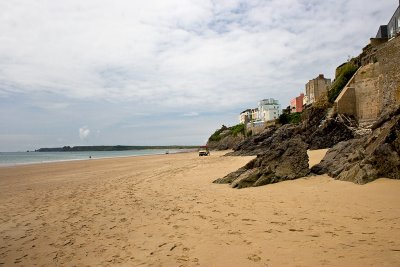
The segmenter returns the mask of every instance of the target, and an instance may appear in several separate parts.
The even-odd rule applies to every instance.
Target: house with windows
[[[281,114],[281,107],[278,100],[272,99],[274,98],[270,98],[268,99],[264,99],[260,101],[259,100],[258,106],[259,120],[266,122],[278,119]]]
[[[387,25],[381,25],[375,38],[380,39],[389,39],[389,40],[395,37],[399,34],[400,34],[400,0],[399,1],[399,5],[398,7],[389,21]]]
[[[319,76],[314,79],[310,80],[309,81],[305,86],[305,95],[303,98],[303,105],[310,105],[315,102],[322,96],[326,95],[331,86],[331,79],[327,78],[325,78],[323,74],[319,74]]]
[[[303,108],[304,93],[301,93],[300,96],[293,98],[290,102],[290,111],[291,113],[302,112]]]
[[[243,123],[249,127],[264,127],[266,122],[270,122],[275,120],[279,118],[282,113],[281,106],[278,100],[271,98],[259,100],[257,108],[247,109],[241,112],[239,116],[239,123]]]
[[[255,108],[251,109],[247,109],[240,113],[239,118],[239,123],[244,124],[246,124],[250,122],[258,120],[258,108]]]
[[[242,124],[246,124],[250,121],[251,115],[251,110],[249,109],[248,109],[244,110],[244,111],[240,113],[239,118],[239,123]]]

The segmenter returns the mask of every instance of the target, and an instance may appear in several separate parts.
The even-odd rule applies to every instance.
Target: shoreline
[[[254,157],[225,157],[224,152],[214,152],[208,157],[199,157],[196,152],[188,153],[107,159],[52,163],[5,168],[0,173],[0,238],[0,265],[40,266],[110,266],[114,265],[135,266],[319,266],[396,266],[400,261],[400,209],[397,204],[400,200],[400,180],[380,179],[363,186],[336,180],[325,175],[308,177],[264,186],[237,190],[221,184],[213,184],[212,181],[240,168]],[[324,151],[315,151],[309,155],[314,163],[319,160],[314,156]]]
[[[91,160],[110,159],[114,159],[132,157],[150,156],[157,155],[165,155],[172,154],[189,153],[194,151],[190,150],[183,149],[187,151],[180,151],[165,153],[146,154],[132,155],[123,155],[119,156],[103,157],[82,158],[76,159],[65,159],[55,160],[36,162],[13,163],[7,164],[0,163],[0,169],[6,167],[14,167],[30,165],[45,164],[57,163],[62,162],[69,162],[80,161]],[[0,152],[3,153],[50,153],[48,152]],[[52,153],[71,153],[69,152],[49,152]],[[84,153],[89,152],[93,152],[91,151],[84,151]],[[92,151],[95,152],[99,152],[97,151]],[[72,152],[75,153],[77,152]]]

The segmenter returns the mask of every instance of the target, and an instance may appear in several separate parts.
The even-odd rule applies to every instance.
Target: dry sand
[[[226,185],[211,184],[213,180],[235,170],[249,161],[252,157],[220,157],[224,152],[218,152],[209,157],[199,157],[194,153],[45,164],[0,168],[0,266],[222,266],[400,266],[400,181],[381,179],[363,186],[347,182],[336,181],[326,176],[317,176],[255,188],[236,190]],[[311,152],[310,165],[318,162],[324,151]]]

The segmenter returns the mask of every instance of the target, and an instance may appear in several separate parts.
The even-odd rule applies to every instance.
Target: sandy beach
[[[222,177],[247,163],[253,157],[221,157],[226,152],[215,152],[209,157],[198,157],[196,153],[176,154],[42,164],[0,168],[0,266],[350,266],[400,266],[400,181],[383,178],[362,186],[347,182],[336,181],[326,176],[316,176],[255,188],[236,190],[227,185],[211,184],[214,179]],[[310,165],[317,163],[324,154],[326,150],[310,152]]]

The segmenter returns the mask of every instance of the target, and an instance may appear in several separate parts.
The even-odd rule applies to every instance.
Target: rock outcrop
[[[351,181],[359,184],[363,184],[374,180],[380,177],[384,177],[396,179],[400,179],[400,106],[395,110],[385,114],[373,125],[371,134],[361,138],[355,139],[340,143],[330,149],[322,161],[311,169],[313,173],[320,174],[326,173],[338,180]]]
[[[236,136],[229,135],[222,138],[221,140],[217,141],[209,141],[207,144],[208,147],[213,150],[225,150],[232,149],[235,147],[245,139],[244,135],[240,134]]]
[[[226,155],[232,156],[245,156],[262,154],[271,149],[271,145],[276,142],[280,143],[293,137],[298,136],[307,144],[310,149],[317,149],[328,148],[340,142],[354,138],[354,135],[351,129],[347,126],[345,122],[334,118],[326,119],[326,110],[318,108],[311,108],[308,110],[304,111],[302,123],[297,125],[287,124],[280,127],[269,127],[259,134],[245,139],[232,149],[235,151]]]
[[[234,188],[242,188],[265,185],[282,181],[294,179],[308,175],[309,171],[308,165],[307,144],[303,142],[299,135],[295,137],[286,139],[281,142],[275,141],[271,144],[270,149],[264,151],[264,153],[259,155],[243,167],[232,173],[222,178],[215,180],[214,183],[230,184]]]
[[[228,127],[224,125],[219,129],[214,132],[209,138],[207,142],[207,145],[210,149],[215,150],[225,150],[232,149],[245,139],[245,127],[242,123],[231,127]]]
[[[268,128],[259,134],[249,137],[243,141],[233,148],[235,152],[228,153],[227,156],[246,156],[263,154],[270,149],[272,144],[276,143],[280,143],[291,138],[296,135],[299,129],[296,125],[287,124],[279,128],[274,126]]]
[[[350,139],[354,137],[351,130],[341,121],[334,119],[325,120],[325,109],[312,108],[305,112],[304,119],[302,123],[298,125],[289,124],[278,127],[270,127],[259,134],[246,139],[234,148],[235,151],[226,155],[257,155],[257,158],[250,162],[245,166],[230,174],[220,179],[215,180],[214,183],[229,183],[234,188],[243,188],[253,186],[259,186],[282,181],[303,177],[309,174],[307,149],[311,147],[315,149],[324,148],[331,146],[341,141]]]
[[[319,127],[310,131],[305,130],[303,134],[305,138],[305,142],[309,145],[309,149],[313,150],[333,147],[333,146],[342,141],[349,140],[354,138],[354,134],[352,130],[345,122],[340,120],[338,116],[332,119],[329,119]]]

